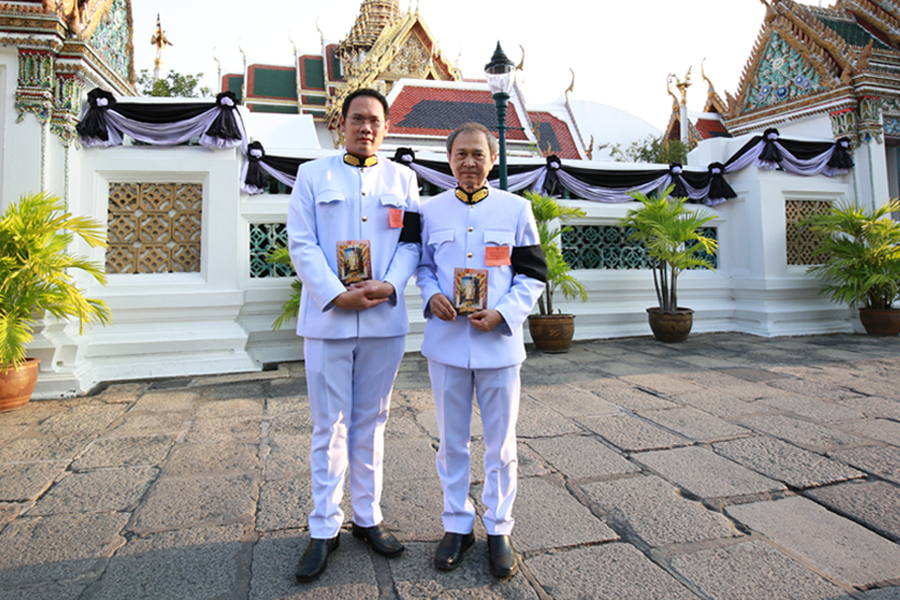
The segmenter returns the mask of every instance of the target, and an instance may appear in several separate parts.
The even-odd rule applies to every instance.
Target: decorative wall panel
[[[574,269],[651,269],[651,260],[642,246],[627,239],[633,229],[614,226],[592,226],[573,226],[562,234],[562,249],[564,257]],[[717,228],[701,228],[703,235],[717,240]],[[715,268],[717,265],[717,255],[707,255]]]
[[[109,188],[108,239],[106,270],[111,274],[199,272],[201,263],[202,208],[203,194],[202,183],[130,183],[110,183]]]
[[[810,265],[821,264],[821,258],[814,256],[814,252],[818,245],[819,237],[812,232],[808,227],[798,224],[802,219],[818,214],[825,214],[831,204],[827,201],[797,200],[785,200],[786,239],[786,260],[788,265]]]
[[[263,223],[259,224],[250,224],[250,249],[250,278],[277,277],[291,277],[295,275],[292,266],[268,264],[265,259],[273,249],[287,245],[287,232],[285,223]]]

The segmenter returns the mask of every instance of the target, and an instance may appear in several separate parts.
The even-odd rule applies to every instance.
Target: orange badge
[[[511,265],[510,250],[511,250],[509,246],[489,246],[485,248],[485,262],[486,266],[507,266]]]
[[[403,209],[391,208],[389,211],[389,226],[392,228],[403,228]]]

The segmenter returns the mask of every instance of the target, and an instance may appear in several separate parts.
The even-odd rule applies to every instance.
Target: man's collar
[[[378,163],[378,157],[375,155],[368,157],[362,158],[346,152],[343,156],[343,161],[348,165],[359,168],[372,167]]]
[[[469,205],[473,205],[485,199],[489,194],[489,188],[486,186],[483,187],[471,193],[471,194],[459,187],[456,188],[455,193],[456,197],[464,203]]]

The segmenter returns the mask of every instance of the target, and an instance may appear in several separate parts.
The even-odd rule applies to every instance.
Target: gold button
[[[361,192],[362,196],[366,196],[367,194],[367,192],[365,191],[363,191]]]
[[[367,217],[365,216],[363,216],[362,219],[363,222],[366,222],[367,221]]]
[[[472,253],[468,253],[467,256],[468,258],[472,258],[473,254]]]
[[[473,227],[469,227],[468,230],[469,232],[473,232]]]

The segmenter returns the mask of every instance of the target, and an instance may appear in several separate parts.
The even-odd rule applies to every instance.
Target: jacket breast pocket
[[[484,237],[484,242],[485,246],[507,246],[512,247],[515,243],[515,232],[506,230],[485,230]]]
[[[454,229],[446,229],[431,232],[427,242],[435,250],[443,244],[454,240]]]
[[[407,208],[406,200],[400,197],[395,195],[387,194],[379,197],[380,202],[384,206],[392,208]]]

